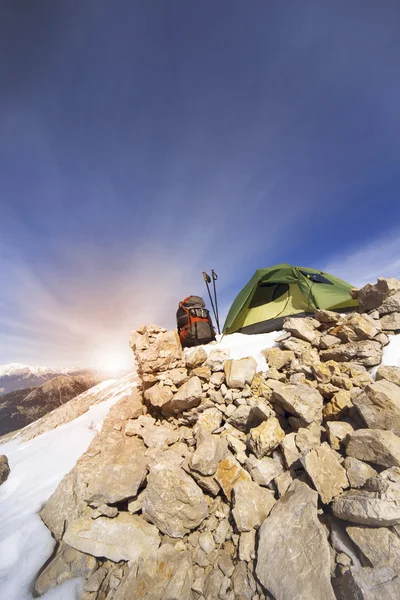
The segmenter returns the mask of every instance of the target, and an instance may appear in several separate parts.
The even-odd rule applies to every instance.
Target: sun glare
[[[127,370],[129,367],[129,362],[127,354],[123,352],[117,350],[113,351],[108,349],[106,351],[98,354],[98,358],[96,362],[97,367],[103,370],[112,371]]]

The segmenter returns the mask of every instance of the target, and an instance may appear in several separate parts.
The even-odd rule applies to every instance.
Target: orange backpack
[[[176,315],[178,332],[183,347],[190,347],[209,343],[215,339],[215,332],[209,312],[205,307],[205,304],[202,298],[197,296],[189,296],[179,303],[179,307]]]

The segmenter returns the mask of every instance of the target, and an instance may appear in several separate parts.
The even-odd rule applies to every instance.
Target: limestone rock
[[[390,382],[400,387],[400,367],[392,366],[380,366],[376,373],[376,381],[385,380]]]
[[[123,560],[135,561],[142,556],[148,556],[156,551],[160,543],[160,539],[157,529],[139,517],[122,512],[112,520],[102,516],[95,520],[83,517],[71,522],[68,526],[64,536],[64,541],[75,549],[90,555],[100,557],[105,557],[115,562]]]
[[[333,324],[337,323],[340,318],[340,314],[336,312],[328,310],[320,309],[315,312],[314,316],[316,320],[317,320],[321,323],[328,324]]]
[[[96,570],[96,559],[92,556],[82,553],[63,542],[61,542],[56,554],[52,559],[40,573],[35,582],[34,587],[35,594],[40,596],[56,586],[70,579],[80,577],[88,577]]]
[[[247,444],[250,450],[254,453],[257,458],[261,458],[271,452],[278,446],[285,436],[285,434],[281,427],[277,418],[276,417],[272,417],[261,423],[258,427],[251,429],[247,437]]]
[[[242,532],[240,536],[239,545],[239,560],[249,562],[256,558],[255,540],[256,534],[255,528],[254,530]]]
[[[321,337],[319,347],[322,349],[328,349],[338,345],[341,343],[341,339],[336,336],[330,334],[326,334]]]
[[[216,408],[208,408],[201,413],[198,418],[196,427],[205,430],[209,431],[212,433],[218,429],[221,425],[222,421],[222,415],[221,411]]]
[[[280,370],[284,367],[290,364],[295,357],[294,352],[289,350],[282,350],[279,348],[267,348],[262,351],[262,353],[265,357],[269,367],[275,369]]]
[[[380,322],[373,319],[368,315],[355,313],[348,317],[344,323],[333,330],[334,335],[336,335],[346,342],[352,342],[373,339],[381,330]]]
[[[225,361],[224,366],[225,377],[228,388],[236,388],[243,389],[247,383],[247,385],[251,385],[256,372],[257,364],[255,359],[251,357],[237,360],[230,359]]]
[[[9,475],[10,471],[10,469],[7,456],[5,455],[0,455],[0,485],[4,483],[7,479]]]
[[[378,278],[377,284],[368,284],[359,290],[358,291],[357,298],[362,312],[378,308],[384,303],[389,296],[393,295],[400,290],[400,282],[395,279]]]
[[[382,379],[366,386],[364,392],[355,397],[353,401],[366,425],[373,429],[383,429],[393,431],[396,435],[400,435],[400,387],[393,383]]]
[[[346,390],[342,390],[335,393],[330,401],[324,406],[323,411],[323,416],[326,421],[332,420],[339,419],[346,415],[353,406],[350,392]]]
[[[382,346],[378,342],[371,340],[364,340],[366,341],[351,342],[334,347],[320,352],[320,356],[322,361],[333,360],[339,362],[345,362],[352,361],[368,367],[379,365],[382,359]]]
[[[140,341],[138,343],[138,337],[131,336],[131,346],[135,353],[135,357],[138,364],[139,373],[148,374],[164,371],[174,368],[184,367],[183,352],[177,330],[165,332],[158,333],[151,343],[147,343],[146,338],[146,334],[148,337],[148,331],[140,337]]]
[[[163,425],[156,425],[154,419],[148,415],[144,415],[133,421],[128,421],[125,429],[125,433],[127,436],[131,436],[135,435],[143,439],[145,445],[149,448],[163,448],[178,441],[179,437],[179,433],[171,428]]]
[[[393,313],[385,315],[380,319],[380,323],[383,331],[396,331],[400,330],[400,312],[393,312]]]
[[[158,383],[145,391],[144,396],[145,400],[150,407],[155,408],[162,410],[162,407],[172,399],[173,393],[170,387],[162,385],[162,383]]]
[[[268,486],[271,481],[283,473],[283,467],[277,460],[267,457],[260,459],[255,458],[252,454],[245,460],[245,468],[250,474],[253,481],[263,486]]]
[[[343,464],[346,470],[348,479],[350,484],[350,487],[355,488],[362,488],[368,479],[377,475],[377,471],[367,464],[355,458],[351,457],[347,457]]]
[[[219,463],[215,476],[219,484],[227,499],[230,500],[233,487],[237,483],[242,480],[250,480],[250,474],[242,468],[238,462],[232,455],[229,455]]]
[[[147,485],[143,501],[142,512],[146,519],[152,522],[164,533],[172,537],[182,537],[200,524],[206,517],[208,513],[207,505],[201,490],[192,478],[188,476],[182,468],[164,463],[159,463],[152,466],[147,479]]]
[[[256,427],[265,419],[264,415],[261,411],[257,409],[257,406],[252,407],[246,404],[237,407],[232,413],[227,420],[228,423],[240,431],[247,433],[251,428]]]
[[[243,480],[236,483],[233,489],[233,493],[234,507],[232,512],[237,528],[239,532],[250,531],[254,528],[258,528],[269,514],[275,502],[274,493],[261,487],[252,481],[245,481]]]
[[[351,567],[344,575],[340,590],[341,593],[340,600],[346,600],[352,598],[359,600],[397,600],[400,595],[400,576],[394,572],[391,568],[385,566],[378,568],[361,568]]]
[[[342,441],[350,434],[355,430],[349,423],[340,421],[329,421],[326,423],[326,427],[328,435],[328,440],[331,447],[335,450],[339,450]]]
[[[106,504],[101,504],[95,508],[91,513],[90,515],[92,519],[98,518],[101,516],[105,516],[109,518],[113,518],[117,516],[119,512],[117,508],[114,506],[110,506]]]
[[[317,493],[312,490],[306,484],[296,480],[292,484],[287,492],[276,504],[260,529],[256,569],[257,577],[265,588],[278,600],[308,600],[312,599],[327,600],[336,600],[330,581],[330,553],[328,541],[317,516]]]
[[[293,432],[285,436],[281,443],[281,448],[285,459],[286,467],[289,468],[297,462],[299,458],[299,452],[296,443],[296,433]]]
[[[229,351],[225,350],[212,350],[208,356],[205,364],[210,368],[212,372],[220,372],[224,371],[224,363],[229,357]]]
[[[207,359],[207,354],[203,347],[198,347],[193,349],[187,350],[185,353],[185,359],[186,367],[190,369],[194,369],[201,366]]]
[[[357,490],[349,490],[333,500],[333,513],[339,518],[354,523],[378,527],[400,524],[400,469],[393,467],[368,480],[363,489]]]
[[[191,469],[196,471],[205,476],[214,475],[217,469],[219,463],[220,463],[227,451],[227,443],[218,436],[212,435],[210,432],[199,430],[197,449],[191,457],[190,464]]]
[[[221,488],[215,476],[216,475],[206,476],[202,475],[197,472],[192,470],[189,465],[189,460],[185,459],[181,466],[182,469],[193,478],[200,488],[208,493],[212,496],[217,496],[219,493]]]
[[[360,550],[369,562],[372,567],[389,567],[400,574],[400,538],[385,527],[378,528],[349,526],[346,530],[352,541]]]
[[[326,442],[320,446],[311,450],[300,457],[301,462],[312,481],[320,496],[323,503],[328,504],[333,498],[341,493],[344,488],[348,487],[348,482],[345,469],[341,465],[336,454]]]
[[[244,561],[238,562],[232,575],[232,581],[234,593],[234,600],[252,600],[254,597],[254,593],[252,587],[253,579],[250,574],[246,564]]]
[[[308,342],[312,344],[316,341],[318,337],[318,333],[313,325],[309,320],[301,318],[291,317],[286,319],[283,325],[283,330],[290,332],[294,336],[300,339]]]
[[[168,402],[163,404],[161,411],[164,416],[169,416],[176,415],[186,410],[190,409],[199,405],[201,401],[202,393],[202,388],[200,379],[195,376],[190,378],[187,382],[183,384]]]
[[[400,313],[400,290],[395,293],[391,295],[383,302],[381,306],[378,307],[378,311],[379,315],[384,315],[389,314],[395,312]]]
[[[400,438],[392,433],[394,432],[374,429],[360,429],[349,435],[346,449],[347,455],[368,462],[387,467],[396,466],[400,466]]]
[[[131,600],[140,598],[144,600],[192,600],[192,594],[191,589],[194,578],[191,558],[189,552],[179,550],[168,544],[163,544],[153,555],[132,565],[126,577],[118,588],[112,600]]]
[[[317,423],[312,423],[306,428],[299,428],[295,436],[296,445],[300,452],[314,448],[320,446],[321,442],[321,426]]]
[[[281,386],[277,389],[275,389],[272,398],[272,402],[277,402],[284,410],[297,417],[299,417],[306,423],[311,423],[314,421],[321,423],[322,419],[323,398],[319,392],[308,385],[302,384],[294,385],[290,384]]]

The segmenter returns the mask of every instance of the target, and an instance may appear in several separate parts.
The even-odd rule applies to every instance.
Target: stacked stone
[[[258,374],[254,357],[232,360],[226,350],[197,348],[183,352],[177,334],[154,325],[140,328],[130,336],[142,387],[114,406],[95,440],[51,497],[40,515],[60,544],[56,555],[36,581],[36,592],[43,593],[66,578],[82,575],[86,578],[82,600],[127,600],[133,598],[211,600],[312,599],[376,599],[400,597],[400,367],[378,367],[375,382],[368,370],[380,364],[389,333],[394,333],[399,306],[400,281],[379,279],[377,284],[358,291],[361,311],[343,316],[327,311],[317,311],[313,318],[287,318],[277,347],[263,351],[270,370]]]

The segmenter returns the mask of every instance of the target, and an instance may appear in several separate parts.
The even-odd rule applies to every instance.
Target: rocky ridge
[[[270,370],[259,374],[253,357],[233,361],[226,350],[199,347],[183,353],[176,333],[153,325],[141,327],[129,338],[138,367],[141,386],[112,406],[101,431],[43,508],[41,517],[57,541],[55,554],[36,579],[35,592],[40,595],[68,578],[80,576],[85,579],[82,600],[174,599],[275,600],[345,599],[372,600],[400,597],[400,367],[378,367],[375,381],[368,369],[379,366],[388,335],[400,329],[400,281],[382,279],[353,293],[359,297],[360,311],[342,316],[330,311],[317,311],[313,318],[288,318],[276,347],[264,350]]]

